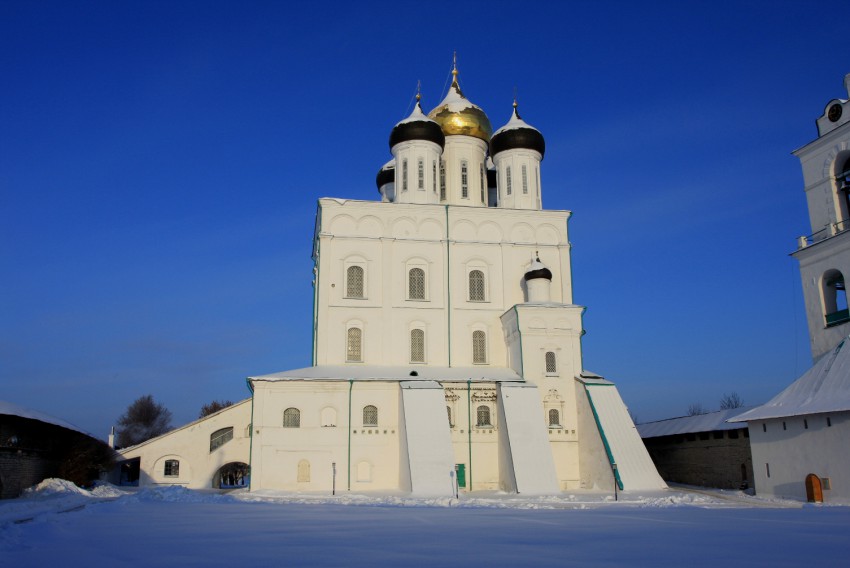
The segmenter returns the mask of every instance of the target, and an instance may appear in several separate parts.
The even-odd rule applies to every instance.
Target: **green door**
[[[466,488],[466,483],[465,464],[456,464],[456,472],[458,487],[462,488]]]

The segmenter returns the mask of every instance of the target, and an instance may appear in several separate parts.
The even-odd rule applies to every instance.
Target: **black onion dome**
[[[516,103],[514,103],[514,109],[511,118],[506,125],[496,131],[490,142],[490,155],[494,156],[503,151],[520,148],[535,150],[541,155],[541,160],[545,152],[545,142],[543,136],[536,128],[532,127],[523,121],[518,114]]]
[[[531,264],[528,271],[525,273],[524,277],[525,281],[541,278],[546,279],[551,281],[553,274],[537,257]]]
[[[425,115],[417,101],[416,107],[409,117],[396,124],[391,133],[389,140],[390,150],[399,143],[411,140],[425,140],[438,144],[442,149],[445,145],[445,136],[439,124]]]
[[[376,182],[379,192],[381,187],[388,183],[393,183],[395,180],[395,170],[394,163],[395,162],[391,161],[382,167],[379,171],[376,177]]]

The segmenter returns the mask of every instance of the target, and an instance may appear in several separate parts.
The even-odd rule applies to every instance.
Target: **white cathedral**
[[[526,494],[551,494],[574,489],[639,490],[664,488],[613,383],[583,369],[581,347],[583,307],[573,303],[568,226],[570,211],[543,211],[540,169],[546,147],[541,133],[520,118],[515,101],[510,120],[493,134],[488,116],[460,91],[457,68],[445,99],[426,116],[418,101],[411,115],[394,126],[389,139],[392,158],[377,174],[380,201],[319,198],[313,245],[313,366],[247,379],[251,398],[157,438],[122,450],[124,481],[209,488],[248,484],[251,490],[387,492],[448,496],[458,491],[497,490]]]

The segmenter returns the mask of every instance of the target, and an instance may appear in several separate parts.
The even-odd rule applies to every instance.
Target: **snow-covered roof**
[[[730,419],[735,422],[758,420],[822,413],[846,411],[850,410],[850,348],[846,338],[833,349],[833,351],[825,355],[810,369],[788,387],[765,404]]]
[[[250,381],[327,380],[390,381],[455,381],[492,382],[523,381],[521,377],[510,368],[485,366],[477,367],[455,367],[421,366],[412,365],[401,366],[358,365],[322,365],[257,376],[249,377]],[[413,371],[418,375],[410,375]]]
[[[739,429],[745,427],[739,424],[730,424],[726,420],[739,414],[747,408],[735,408],[698,415],[673,418],[636,425],[641,438],[650,438],[673,435],[714,431]]]
[[[68,422],[41,412],[18,406],[9,402],[0,400],[0,415],[8,415],[31,419],[46,423],[51,424],[82,433],[91,436],[91,434]]]
[[[396,126],[407,123],[420,121],[421,122],[427,122],[437,124],[436,122],[424,114],[418,101],[417,102],[411,114],[406,118],[398,122]]]
[[[516,129],[523,128],[527,128],[533,130],[537,130],[536,128],[530,125],[520,118],[516,109],[514,106],[511,116],[509,120],[505,125],[498,129],[494,132],[494,136],[506,131]]]

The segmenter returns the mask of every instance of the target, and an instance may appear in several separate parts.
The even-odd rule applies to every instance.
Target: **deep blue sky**
[[[724,392],[736,391],[749,403],[765,402],[811,364],[797,265],[788,255],[808,226],[799,162],[789,152],[816,137],[814,121],[831,98],[847,96],[841,81],[850,70],[850,43],[843,27],[850,8],[835,2],[348,2],[321,4],[270,2],[4,2],[0,9],[0,398],[56,415],[102,437],[132,400],[149,392],[173,411],[176,425],[192,420],[210,399],[248,397],[243,377],[310,365],[311,239],[317,197],[376,199],[374,173],[390,156],[386,141],[394,123],[405,116],[420,78],[426,111],[439,103],[457,49],[462,88],[499,126],[508,120],[514,87],[518,88],[522,117],[542,131],[548,144],[542,174],[544,207],[571,210],[575,302],[586,306],[585,367],[617,382],[628,405],[642,422],[683,414],[693,401],[712,409]]]

